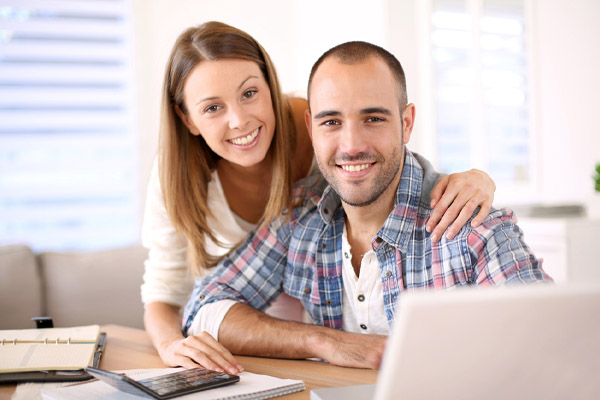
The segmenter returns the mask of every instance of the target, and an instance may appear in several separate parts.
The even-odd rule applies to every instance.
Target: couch
[[[96,251],[46,252],[35,254],[27,245],[0,245],[0,329],[36,328],[31,317],[48,316],[52,317],[55,327],[95,324],[116,324],[143,329],[143,307],[140,296],[140,289],[143,273],[143,264],[148,252],[140,245]]]

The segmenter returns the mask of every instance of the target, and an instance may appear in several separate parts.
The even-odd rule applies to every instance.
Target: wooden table
[[[247,372],[270,375],[282,378],[296,379],[304,381],[307,390],[279,398],[284,399],[310,399],[310,390],[316,388],[375,383],[378,371],[339,367],[322,362],[305,360],[290,360],[237,356]],[[111,370],[149,368],[161,368],[165,367],[144,330],[137,329],[114,325],[106,325],[101,327],[102,331],[107,333],[107,340],[104,354],[100,363],[100,368]],[[0,385],[0,400],[9,399],[14,392],[16,385]]]

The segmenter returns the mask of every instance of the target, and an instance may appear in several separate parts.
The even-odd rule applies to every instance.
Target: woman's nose
[[[248,113],[246,111],[243,107],[239,105],[229,107],[229,125],[230,129],[237,129],[242,130],[248,125],[249,119]]]

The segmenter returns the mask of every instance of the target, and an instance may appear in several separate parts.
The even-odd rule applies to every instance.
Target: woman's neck
[[[217,163],[217,170],[221,179],[225,176],[229,178],[238,178],[241,180],[255,182],[264,182],[265,175],[271,176],[273,165],[272,158],[268,153],[265,158],[260,163],[250,166],[243,166],[236,164],[224,159],[220,159]]]
[[[222,159],[217,164],[217,171],[228,204],[231,210],[247,222],[258,223],[264,212],[269,198],[273,164],[271,157],[269,155],[260,163],[249,167],[241,166]]]

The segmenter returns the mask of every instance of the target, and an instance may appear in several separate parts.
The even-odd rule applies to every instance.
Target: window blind
[[[127,0],[88,1],[84,0],[22,0],[14,1],[0,0],[0,242],[26,242],[37,250],[88,249],[122,245],[136,242],[139,235],[138,176],[137,147],[134,132],[134,122],[130,6]]]

